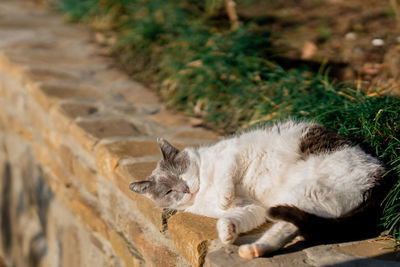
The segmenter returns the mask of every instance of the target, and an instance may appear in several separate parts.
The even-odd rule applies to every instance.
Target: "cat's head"
[[[194,149],[188,148],[181,151],[172,145],[164,139],[160,138],[157,140],[163,157],[158,163],[157,166],[146,180],[131,183],[129,187],[133,192],[145,195],[147,197],[153,200],[157,206],[164,208],[185,209],[193,203],[195,195],[199,188],[199,170],[198,166],[197,153]]]

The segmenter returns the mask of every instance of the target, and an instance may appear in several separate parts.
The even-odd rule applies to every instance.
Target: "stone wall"
[[[210,240],[216,238],[215,220],[187,214],[176,214],[156,208],[150,201],[129,191],[128,186],[130,182],[145,178],[155,165],[160,155],[155,137],[163,136],[179,147],[209,142],[218,139],[214,133],[190,126],[190,120],[178,114],[172,114],[164,110],[155,95],[141,85],[131,80],[116,67],[112,59],[102,55],[102,48],[91,42],[91,33],[86,28],[66,24],[61,16],[27,1],[0,1],[0,176],[0,227],[1,231],[0,252],[8,266],[180,266],[202,265]]]

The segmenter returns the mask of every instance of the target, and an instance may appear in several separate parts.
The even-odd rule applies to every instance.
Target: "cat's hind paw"
[[[217,221],[217,231],[218,229],[219,238],[223,244],[231,244],[235,241],[238,236],[238,230],[236,225],[228,219],[226,218],[222,218]]]
[[[262,252],[258,244],[246,244],[240,246],[238,252],[240,257],[247,259],[251,259],[253,258],[262,256],[263,253]]]

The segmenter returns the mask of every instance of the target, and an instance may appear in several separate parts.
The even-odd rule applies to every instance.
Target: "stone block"
[[[98,178],[96,172],[90,168],[82,164],[82,162],[77,157],[73,157],[72,160],[72,172],[78,180],[85,188],[88,192],[94,195],[97,195],[97,190]]]
[[[71,82],[60,81],[54,82],[36,83],[30,84],[28,87],[30,93],[37,102],[42,106],[45,111],[49,110],[52,105],[61,100],[68,99],[90,99],[95,100],[104,98],[104,94],[97,90],[91,87],[79,85]]]
[[[75,123],[71,125],[70,132],[72,136],[74,136],[84,149],[91,151],[98,141],[104,138],[113,137],[131,137],[143,135],[143,133],[134,125],[126,120],[114,118],[98,118],[100,119],[86,120],[80,121]]]
[[[147,89],[142,85],[139,83],[127,79],[124,83],[124,81],[120,81],[117,85],[116,87],[114,84],[114,91],[117,92],[123,96],[128,101],[136,105],[137,104],[159,104],[157,95],[153,92]]]
[[[156,168],[158,162],[152,161],[148,162],[139,162],[129,163],[119,164],[115,170],[116,174],[123,179],[127,179],[124,177],[128,177],[128,180],[132,182],[137,181],[143,180],[150,175],[152,171]]]
[[[98,210],[90,203],[86,200],[76,191],[75,191],[74,195],[69,203],[63,203],[70,208],[72,212],[78,216],[83,224],[91,231],[97,232],[107,238],[109,233],[109,231],[105,222],[102,218]]]
[[[80,249],[80,245],[78,233],[76,227],[72,226],[67,226],[62,229],[62,235],[61,239],[62,249],[61,253],[62,261],[62,266],[81,266],[80,261],[80,254],[82,253]]]
[[[154,141],[144,141],[126,140],[117,142],[98,144],[96,151],[96,161],[97,169],[102,172],[102,174],[109,178],[112,178],[115,169],[117,165],[120,160],[126,158],[150,156],[155,156],[160,155],[158,144]]]
[[[58,161],[58,158],[54,157],[54,156],[43,144],[35,143],[33,145],[33,149],[35,157],[40,163],[42,166],[46,166],[52,173],[57,180],[67,186],[70,186],[72,182],[70,176]]]
[[[122,235],[114,230],[109,231],[109,240],[115,253],[124,261],[127,267],[139,267],[143,265],[143,260],[141,256],[136,250],[136,249],[132,247]]]
[[[173,138],[195,139],[199,140],[210,141],[217,141],[221,139],[216,133],[211,131],[199,129],[200,130],[195,130],[185,131],[179,132],[174,135],[173,134]]]
[[[71,150],[67,146],[63,145],[61,145],[58,150],[58,154],[63,165],[67,172],[72,173],[73,171],[73,160],[74,156]]]
[[[46,113],[43,110],[36,102],[31,99],[29,100],[31,101],[27,101],[26,106],[26,114],[25,114],[28,121],[31,125],[35,132],[40,133],[45,129],[49,127],[48,117]]]
[[[216,219],[210,218],[189,213],[178,213],[170,218],[168,221],[168,230],[172,239],[173,239],[175,245],[186,260],[193,266],[202,266],[211,240],[216,239],[218,236],[216,228]]]
[[[71,119],[74,119],[81,116],[85,116],[90,115],[95,113],[99,110],[98,109],[95,103],[77,102],[63,102],[58,105],[59,109],[63,114]]]
[[[129,185],[133,180],[129,176],[121,175],[116,174],[115,178],[115,182],[119,189],[127,196],[135,202],[137,207],[142,214],[148,219],[161,231],[165,230],[166,226],[163,216],[163,209],[156,207],[154,203],[149,199],[141,195],[137,194],[133,192],[129,189]]]
[[[129,234],[135,246],[143,257],[146,263],[151,266],[176,266],[178,259],[178,255],[166,247],[148,239],[143,231],[143,228],[135,222],[129,222]]]
[[[174,127],[179,126],[185,126],[189,124],[189,119],[181,114],[172,112],[172,111],[163,110],[151,116],[150,118],[160,124],[166,126]]]
[[[77,76],[72,73],[65,70],[50,68],[51,67],[30,66],[25,68],[23,73],[24,79],[25,81],[36,82],[42,82],[56,80],[74,80],[78,78]]]
[[[400,257],[400,251],[396,250],[395,246],[393,246],[393,240],[382,238],[372,239],[366,240],[359,242],[355,242],[348,244],[340,245],[342,246],[333,247],[333,250],[336,251],[356,256],[368,258],[373,258],[382,260],[397,261],[400,261]],[[399,262],[399,266],[400,266],[400,262]]]
[[[33,141],[33,134],[31,130],[20,120],[16,117],[16,116],[8,114],[0,105],[0,128],[4,130],[4,131],[8,131],[19,135],[23,137],[29,141]]]

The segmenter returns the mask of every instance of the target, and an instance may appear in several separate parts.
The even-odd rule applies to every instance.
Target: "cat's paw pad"
[[[232,194],[227,194],[222,196],[220,200],[220,207],[224,210],[228,209],[232,204],[234,202],[235,198],[236,197],[234,193],[230,193]]]
[[[262,256],[262,252],[258,244],[246,244],[245,245],[241,245],[238,252],[240,257],[247,259],[251,259],[253,258]]]
[[[222,218],[218,220],[217,224],[217,228],[219,236],[219,238],[223,244],[232,244],[236,239],[238,235],[238,230],[236,225],[228,219]]]

